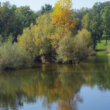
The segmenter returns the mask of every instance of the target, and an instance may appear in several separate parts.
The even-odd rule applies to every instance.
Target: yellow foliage
[[[49,37],[51,40],[51,41],[53,48],[57,49],[56,48],[58,47],[58,44],[61,39],[64,35],[64,33],[65,33],[63,28],[59,27],[55,30],[57,31]]]
[[[64,27],[64,28],[66,31],[71,30],[73,30],[75,27],[77,23],[77,22],[73,20],[72,15],[71,6],[72,8],[72,1],[70,0],[58,0],[58,2],[56,3],[54,11],[52,12],[50,16],[51,16],[51,21],[53,25],[54,23],[57,27],[60,26]]]
[[[30,28],[27,28],[23,30],[23,34],[18,36],[17,41],[18,39],[18,46],[21,47],[22,47],[31,54],[32,59],[33,58],[37,55],[35,54],[38,54],[38,48],[36,48],[35,41],[36,30],[36,26],[32,24],[31,24]]]
[[[61,7],[69,8],[69,10],[72,6],[72,0],[58,0],[58,3],[57,1],[56,6],[60,8]]]

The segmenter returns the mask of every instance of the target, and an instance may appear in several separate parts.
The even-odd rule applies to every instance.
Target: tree
[[[107,38],[110,37],[110,21],[109,23],[110,19],[110,7],[106,6],[102,12],[102,18],[103,24],[103,28],[104,32],[103,30],[103,34],[106,38],[106,42],[107,40]]]
[[[57,27],[60,26],[64,28],[64,29],[68,31],[69,30],[73,31],[73,30],[75,27],[77,22],[74,20],[73,21],[71,8],[72,6],[72,1],[70,0],[58,0],[58,1],[55,6],[54,10],[51,14],[51,21],[53,25],[54,23]]]
[[[36,27],[35,42],[35,43],[38,49],[39,47],[40,51],[39,49],[39,54],[42,58],[42,61],[45,62],[46,60],[52,62],[50,61],[54,60],[54,56],[56,55],[54,52],[54,50],[52,46],[52,43],[50,37],[51,39],[51,35],[53,35],[55,31],[55,27],[50,23],[50,18],[49,14],[45,14],[41,16],[36,20],[37,27]]]
[[[98,15],[97,15],[93,17],[90,23],[90,29],[92,36],[93,45],[93,49],[95,49],[97,44],[98,39],[100,41],[102,37],[102,31],[103,33],[101,23]]]
[[[82,21],[82,28],[89,30],[90,22],[90,18],[88,13],[84,15]]]
[[[36,26],[32,25],[31,24],[30,28],[27,28],[23,30],[23,34],[22,35],[18,35],[18,39],[17,37],[18,42],[18,46],[24,48],[30,55],[32,59],[33,60],[34,60],[39,51],[38,50],[40,49],[36,48],[35,41],[34,43],[35,39],[34,37],[35,31],[33,34],[33,30],[36,29]]]
[[[55,28],[55,31],[50,37],[52,45],[53,48],[56,49],[58,48],[59,41],[63,38],[64,35],[65,37],[65,33],[66,34],[64,29],[62,27],[59,27]]]
[[[67,63],[72,62],[73,57],[74,57],[73,53],[74,49],[74,43],[75,45],[74,38],[72,38],[71,33],[66,33],[63,37],[59,42],[59,46],[57,50],[58,57],[58,61],[60,61],[64,63],[66,62]]]
[[[42,14],[47,13],[45,12],[50,12],[52,10],[52,6],[48,4],[45,4],[45,6],[42,6],[41,11]]]
[[[93,7],[89,12],[91,17],[90,30],[92,34],[93,44],[93,46],[94,50],[97,44],[97,41],[101,42],[100,41],[102,37],[104,28],[103,27],[102,13],[102,9],[103,11],[106,6],[109,7],[110,6],[110,2],[106,2],[102,3],[98,2],[99,3],[95,3]]]
[[[60,40],[58,50],[57,48],[58,57],[58,61],[62,61],[64,63],[78,63],[82,60],[86,58],[87,58],[87,57],[91,52],[91,48],[90,50],[91,44],[91,33],[86,30],[87,29],[82,29],[82,30],[77,32],[79,33],[74,37],[73,38],[71,33],[66,33],[64,37]]]
[[[72,13],[73,15],[77,20],[78,21],[76,26],[76,30],[80,30],[82,27],[82,22],[83,16],[87,14],[88,12],[89,14],[90,9],[86,8],[82,8],[78,10],[72,10]]]
[[[15,26],[16,30],[14,34],[15,34],[16,37],[18,34],[22,34],[24,28],[29,27],[31,23],[35,24],[36,18],[36,16],[34,12],[27,6],[22,6],[24,7],[20,7],[15,10],[15,14],[16,18]],[[15,39],[16,41],[16,38]]]
[[[75,38],[76,41],[80,43],[78,44],[82,44],[86,47],[90,47],[92,43],[91,42],[91,32],[90,32],[86,29],[81,29],[83,30],[79,30],[78,33]]]
[[[10,34],[13,35],[13,36],[15,42],[17,40],[16,36],[17,38],[18,34],[22,34],[24,28],[29,27],[31,23],[35,23],[35,22],[37,15],[36,13],[32,11],[29,7],[26,6],[17,8],[15,5],[10,5],[10,3],[9,2],[5,2],[1,4],[0,9],[0,33],[3,37],[3,40],[9,39],[8,38]]]
[[[78,63],[79,62],[85,59],[90,55],[92,54],[91,43],[92,45],[91,40],[91,33],[86,29],[81,29],[83,30],[79,30],[77,35],[76,35],[75,39],[74,43],[75,41],[74,48],[74,57],[73,61]]]
[[[48,14],[45,14],[41,16],[36,20],[36,25],[32,25],[28,28],[24,29],[23,34],[19,36],[18,37],[18,44],[20,47],[24,47],[31,55],[34,60],[36,60],[34,59],[38,60],[40,56],[40,58],[44,64],[47,61],[51,61],[55,58],[52,58],[55,56],[54,51],[52,47],[52,45],[50,37],[54,32],[54,26],[50,23],[49,16]]]
[[[13,5],[12,7],[9,2],[5,2],[1,5],[0,10],[0,34],[3,36],[3,40],[6,40],[8,36],[12,33],[14,29],[14,25],[15,17],[14,12],[16,9],[17,8]]]

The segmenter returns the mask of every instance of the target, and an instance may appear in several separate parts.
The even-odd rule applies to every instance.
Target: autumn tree
[[[51,39],[50,38],[52,37],[50,37],[54,32],[54,27],[50,22],[48,14],[45,14],[41,16],[37,19],[36,20],[36,25],[31,24],[31,26],[30,27],[23,30],[23,34],[18,36],[18,45],[21,47],[25,48],[31,55],[33,59],[37,59],[35,58],[40,57],[41,60],[42,58],[42,62],[45,62],[46,60],[49,61],[53,61],[51,60],[53,56],[54,54],[55,56],[54,51],[52,45]]]
[[[63,37],[64,37],[66,33],[65,33],[63,28],[62,27],[58,27],[57,29],[56,27],[54,34],[53,34],[50,36],[48,37],[51,39],[52,47],[55,49],[57,49],[59,44],[59,42],[62,38]]]
[[[54,52],[52,45],[51,38],[50,40],[51,37],[50,36],[54,34],[55,28],[50,22],[50,16],[47,14],[45,14],[41,16],[36,20],[37,27],[36,30],[35,39],[35,43],[38,49],[39,48],[40,49],[39,54],[41,57],[43,62],[45,62],[47,60],[48,61],[52,61],[52,59],[54,56],[55,55]]]
[[[76,25],[76,21],[74,20],[73,20],[71,8],[72,6],[72,1],[70,0],[58,0],[55,6],[54,10],[51,14],[51,20],[52,24],[54,24],[58,27],[59,26],[63,27],[65,30],[69,30],[73,31],[73,29],[74,29]]]

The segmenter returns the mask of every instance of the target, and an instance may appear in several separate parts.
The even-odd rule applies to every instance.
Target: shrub
[[[91,34],[88,30],[84,29],[83,29],[79,31],[78,32],[78,33],[75,38],[74,41],[75,42],[74,49],[74,60],[78,62],[86,58],[88,58],[86,57],[92,54],[92,50],[91,45],[92,45],[91,40]]]
[[[31,56],[32,60],[34,60],[34,59],[36,55],[36,53],[37,55],[39,50],[40,49],[36,48],[35,42],[35,38],[34,37],[36,33],[35,34],[36,26],[32,25],[31,24],[30,28],[27,28],[23,30],[23,34],[18,36],[17,40],[19,41],[17,43],[20,48],[24,48]]]
[[[58,50],[57,48],[58,57],[58,61],[62,61],[64,64],[64,62],[68,62],[73,59],[74,43],[74,38],[71,37],[71,33],[66,33],[68,34],[65,34],[63,38],[60,40]]]
[[[11,41],[7,41],[7,42],[1,44],[3,45],[0,45],[0,69],[11,69],[22,68],[23,66],[23,68],[27,66],[30,66],[32,64],[30,55],[22,48],[19,48],[15,42],[13,45]]]
[[[91,38],[91,34],[87,29],[83,29],[79,31],[78,32],[78,33],[75,38],[76,39],[76,43],[77,41],[80,45],[81,44],[86,47],[90,47],[92,44],[91,40],[92,42]]]
[[[90,31],[89,33],[86,29],[82,29],[84,30],[79,31],[77,35],[74,37],[73,38],[71,33],[64,34],[66,35],[61,39],[60,43],[59,41],[59,46],[57,51],[58,55],[58,61],[63,61],[61,62],[67,63],[72,62],[70,63],[75,63],[79,62],[84,59],[89,55],[90,52],[91,54],[91,47],[90,49],[91,45],[91,36]]]

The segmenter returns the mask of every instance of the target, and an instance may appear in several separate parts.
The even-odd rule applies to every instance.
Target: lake
[[[99,57],[92,57],[81,63],[76,65],[66,64],[58,64],[38,65],[36,69],[14,70],[16,71],[1,71],[0,74],[0,110],[110,110],[110,58],[101,56]]]

